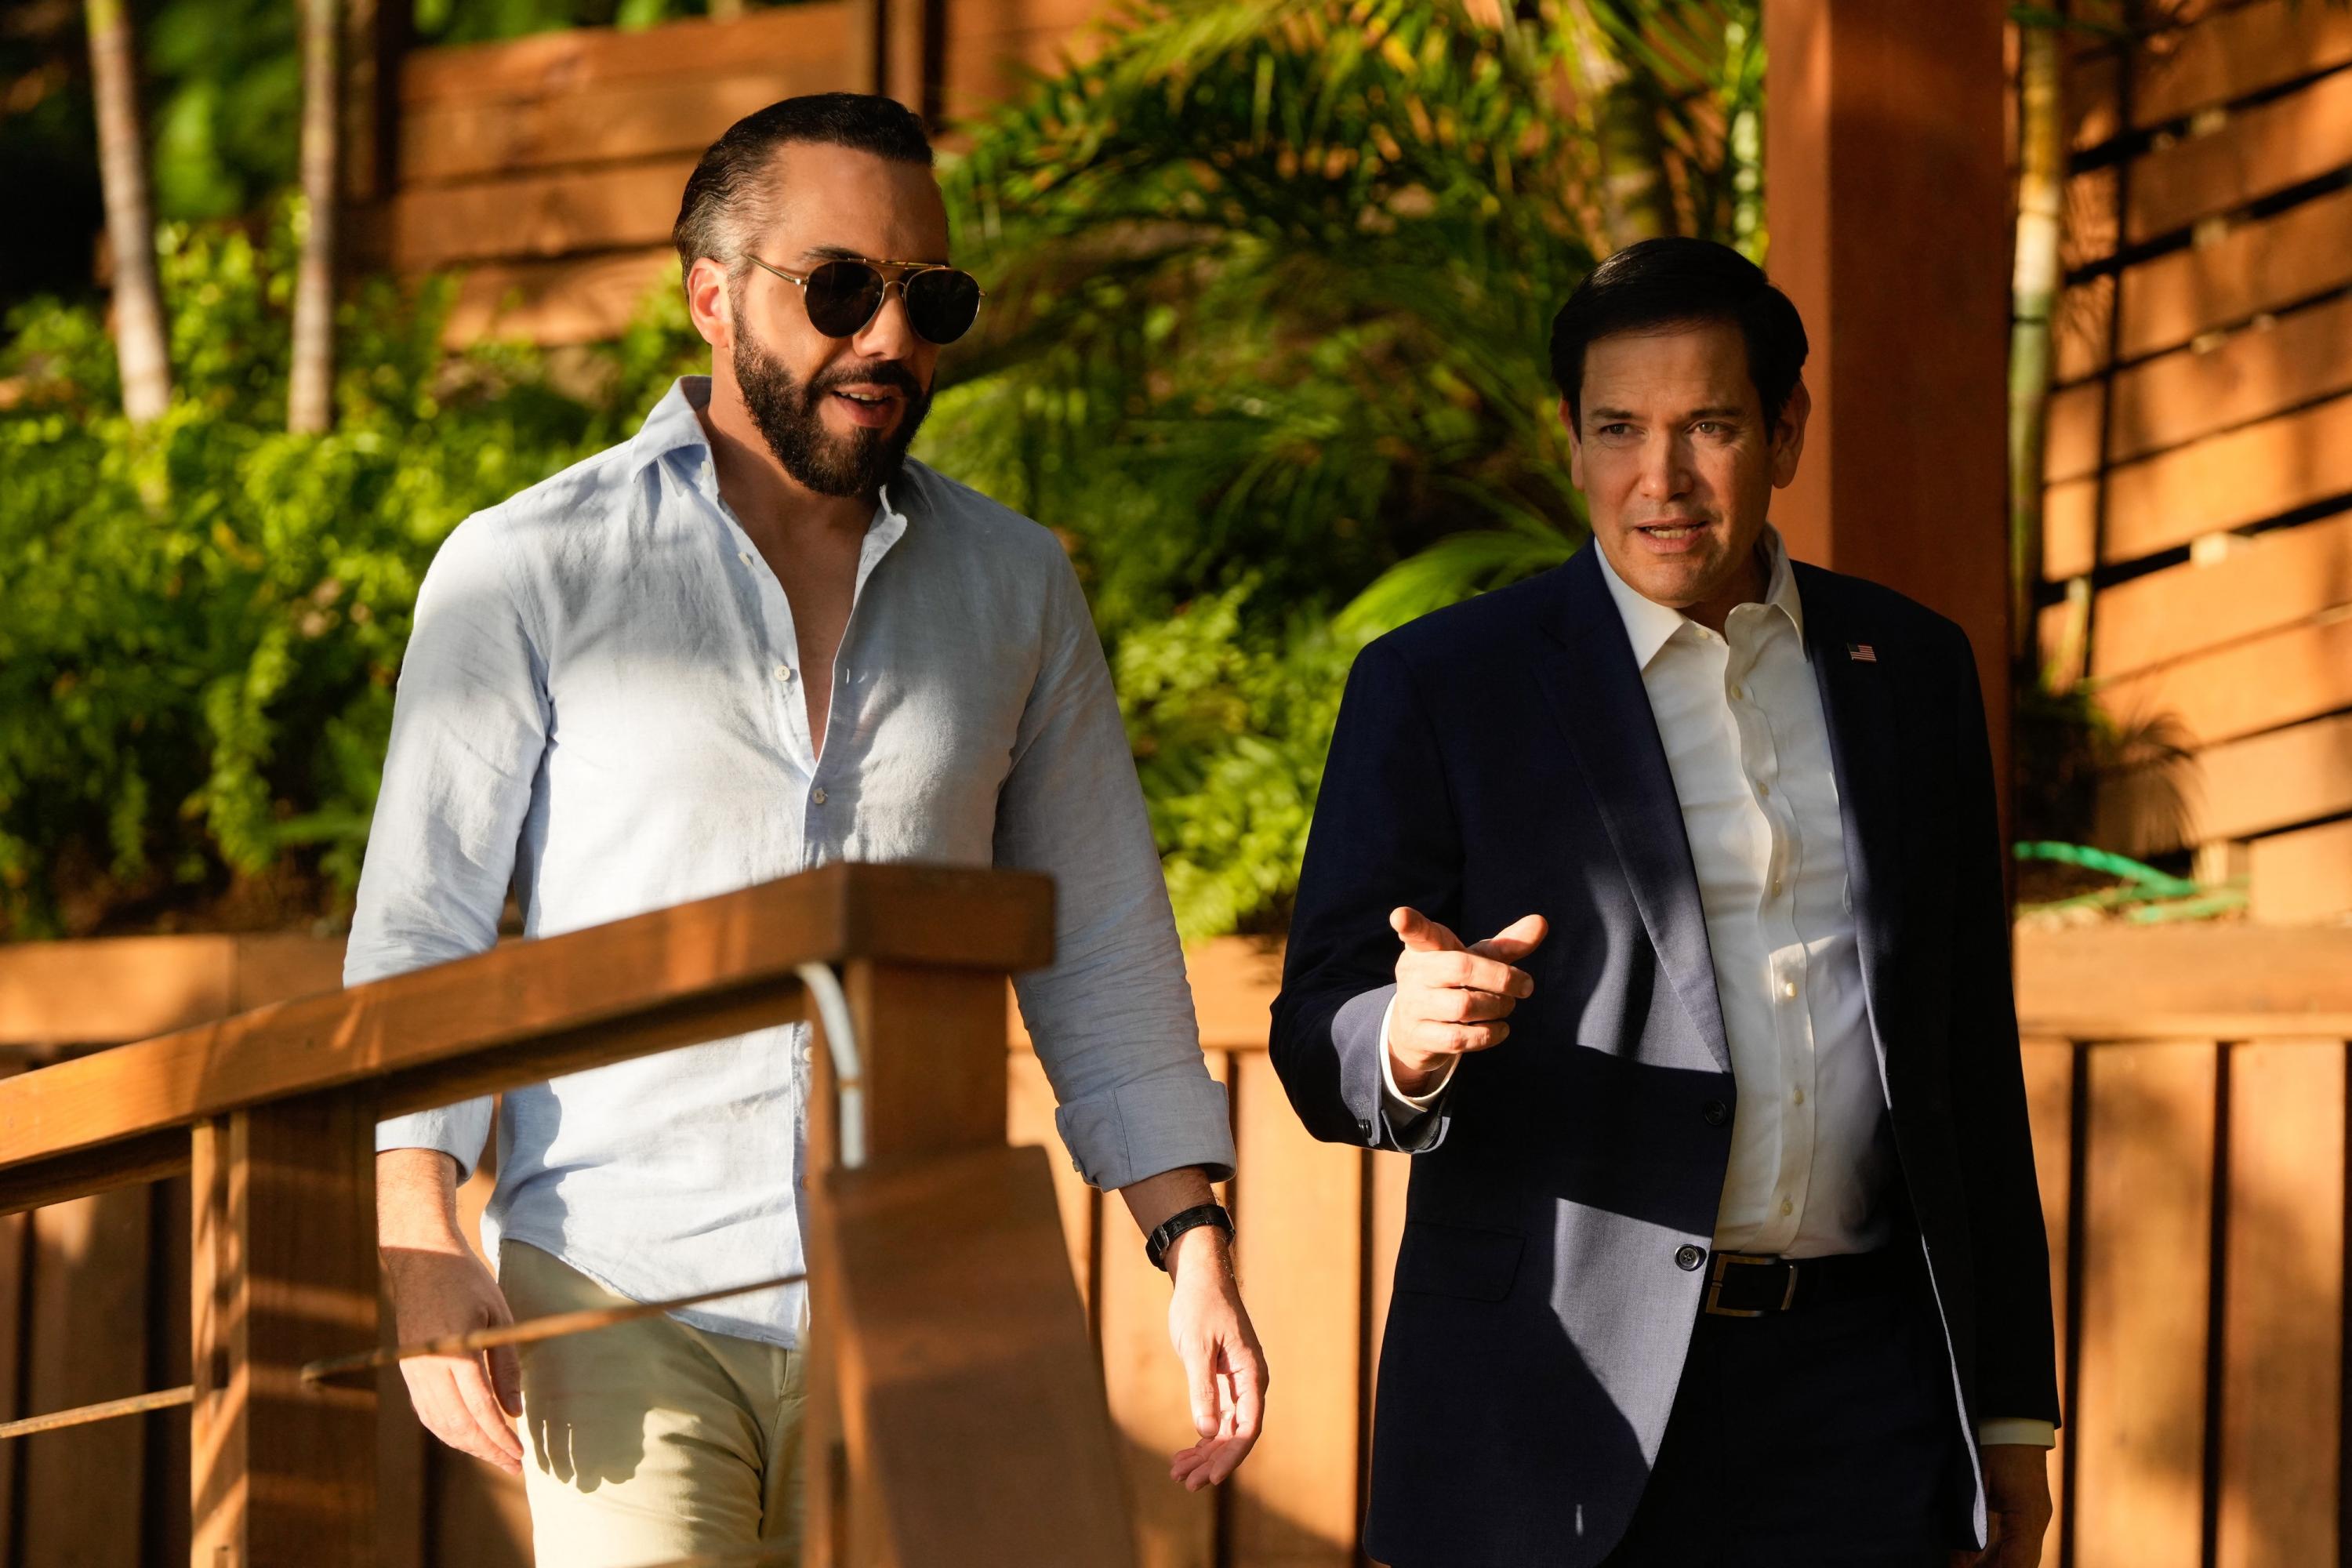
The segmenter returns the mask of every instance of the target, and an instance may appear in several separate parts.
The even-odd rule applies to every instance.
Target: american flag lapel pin
[[[1846,647],[1850,659],[1861,662],[1877,662],[1877,656],[1872,645],[1849,643]]]

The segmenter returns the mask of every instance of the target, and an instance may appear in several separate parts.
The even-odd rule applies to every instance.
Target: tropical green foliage
[[[282,222],[259,249],[235,228],[164,231],[162,266],[173,327],[175,402],[157,426],[134,434],[119,413],[112,349],[95,310],[39,304],[15,312],[0,365],[15,398],[0,431],[0,928],[19,935],[57,931],[72,903],[94,913],[263,872],[300,848],[332,883],[351,884],[373,798],[396,670],[422,567],[455,522],[624,434],[674,370],[678,338],[656,321],[601,355],[595,395],[559,392],[534,354],[496,348],[446,361],[438,342],[445,284],[407,299],[379,283],[344,312],[339,429],[325,437],[283,432],[292,240]]]
[[[1129,14],[1088,64],[1056,72],[987,121],[943,170],[961,253],[992,290],[982,331],[953,352],[919,455],[1060,530],[1094,596],[1183,929],[1192,937],[1280,923],[1298,863],[1344,669],[1364,638],[1425,609],[1562,560],[1582,535],[1543,350],[1550,314],[1616,239],[1672,226],[1756,241],[1754,0],[1530,0],[1475,15],[1457,0],[1158,0]],[[296,865],[346,882],[356,864],[416,578],[456,521],[623,434],[698,350],[667,290],[630,339],[561,379],[534,353],[488,348],[446,363],[436,349],[441,289],[405,299],[378,285],[344,315],[339,429],[324,438],[282,433],[289,250],[219,229],[170,231],[165,262],[179,403],[157,429],[135,437],[116,416],[113,362],[95,310],[47,305],[18,312],[0,365],[18,401],[0,416],[0,910],[17,931],[56,928],[73,889],[98,886],[116,903]]]
[[[1647,173],[1646,224],[1759,239],[1753,135],[1758,57],[1754,4],[1562,0],[1476,10],[1452,0],[1170,0],[1136,8],[1090,63],[1057,73],[990,119],[946,179],[961,251],[993,289],[984,339],[957,354],[929,436],[934,461],[1068,532],[1115,648],[1182,926],[1192,936],[1279,920],[1297,866],[1346,658],[1367,637],[1427,609],[1564,560],[1584,534],[1544,352],[1551,313],[1614,238],[1599,126],[1644,122],[1614,174]]]

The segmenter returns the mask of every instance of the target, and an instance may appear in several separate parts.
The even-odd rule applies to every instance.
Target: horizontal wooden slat
[[[1071,32],[1116,12],[1116,0],[954,0],[944,7],[944,36],[951,46],[987,46],[1001,38],[1046,32]]]
[[[2306,409],[2231,431],[2107,471],[2107,522],[2100,563],[2119,564],[2184,544],[2205,533],[2227,531],[2352,492],[2352,398],[2339,397]],[[2051,486],[2045,493],[2044,575],[2053,582],[2091,571],[2098,479],[2086,478]]]
[[[230,1014],[237,939],[225,935],[122,937],[100,942],[25,942],[0,947],[0,1042],[71,1044],[118,1043]]]
[[[2200,335],[2352,283],[2352,189],[2322,195],[2275,216],[2233,226],[2217,239],[2167,253],[2128,269],[2123,276],[2123,318],[2116,329],[2116,353],[2131,361],[2182,345]],[[2059,317],[2065,327],[2057,336],[2056,378],[2067,384],[2092,374],[2106,363],[2106,322],[2103,313],[2116,295],[2113,279],[2102,279],[2069,289]]]
[[[2136,51],[2132,110],[2135,127],[2158,126],[2202,109],[2229,103],[2276,86],[2352,63],[2352,13],[2339,5],[2304,0],[2261,0],[2255,4],[2221,11],[2188,27],[2156,35]]]
[[[788,96],[841,89],[845,80],[844,57],[837,51],[772,61],[736,60],[738,74],[702,79],[669,79],[617,85],[589,92],[563,91],[535,99],[453,99],[420,105],[403,118],[400,173],[407,189],[466,179],[564,165],[576,166],[701,152],[739,120]]]
[[[478,260],[562,257],[575,252],[656,246],[669,237],[686,184],[698,161],[692,157],[612,166],[581,174],[535,174],[405,192],[394,200],[389,215],[391,259],[402,272],[425,271]]]
[[[2090,673],[2098,678],[2116,676],[2183,658],[2314,617],[2331,608],[2352,602],[2352,512],[2294,528],[2276,530],[2242,542],[2221,561],[2188,563],[2156,572],[2101,592],[2096,602]]]
[[[2020,1014],[2041,1022],[2095,1010],[2177,1021],[2167,1026],[2176,1037],[2243,1038],[2243,1030],[2176,1022],[2190,1015],[2271,1016],[2270,1033],[2307,1032],[2302,1023],[2288,1028],[2275,1016],[2330,1014],[2352,1019],[2352,928],[2266,931],[2247,924],[2021,928],[2015,944],[2016,994]],[[2028,1034],[2070,1036],[2067,1028],[2045,1028],[2038,1022]],[[2095,1029],[2074,1038],[2113,1037]],[[2339,1026],[2334,1023],[2307,1031],[2326,1034]],[[2135,1024],[2122,1033],[2137,1033],[2147,1026]]]
[[[2104,391],[2098,383],[2081,384],[2050,398],[2046,478],[2053,481],[2090,474],[2099,466],[2101,410],[2112,400],[2107,462],[2116,464],[2234,426],[2352,387],[2352,296],[2345,294],[2231,335],[2208,352],[2184,348],[2118,372]]]
[[[472,1092],[546,1077],[550,1052],[569,1069],[801,1016],[795,965],[859,957],[911,964],[1017,972],[1047,962],[1051,952],[1051,885],[1042,877],[978,870],[835,864],[772,883],[538,942],[521,942],[337,994],[295,1001],[22,1075],[0,1084],[0,1170],[117,1142],[295,1094],[381,1078],[386,1113],[460,1086]],[[495,1076],[471,1064],[496,1057]]]
[[[2254,840],[2251,857],[2252,913],[2256,921],[2286,923],[2329,919],[2352,912],[2352,821],[2343,821]]]
[[[579,258],[480,264],[466,269],[444,331],[444,342],[454,348],[492,338],[520,338],[545,346],[608,341],[619,336],[646,304],[649,293],[666,284],[676,288],[676,250],[661,246]]]
[[[2198,786],[2192,795],[2194,842],[2233,841],[2352,810],[2352,715],[2341,715],[2207,749],[2197,757]],[[2352,975],[2352,950],[2341,961]]]
[[[418,50],[403,60],[401,99],[409,107],[436,100],[524,97],[561,90],[581,92],[625,83],[734,73],[752,60],[841,52],[844,39],[856,45],[860,5],[838,1],[761,10],[734,21],[678,20],[640,32],[586,27],[547,33],[510,41]]]
[[[2352,1042],[2352,1012],[2171,1013],[2118,1009],[2112,1011],[2060,1011],[2021,1016],[2021,1035],[2036,1038],[2076,1040],[2104,1050],[2123,1051],[2189,1037],[2203,1040],[2238,1040],[2268,1037],[2289,1030],[2294,1038],[2324,1043]]]
[[[2128,723],[2168,713],[2195,745],[2210,744],[2321,716],[2352,706],[2352,615],[2289,628],[2100,686],[2101,700],[2110,713]]]
[[[2145,154],[2134,163],[2122,223],[2124,243],[2137,245],[2328,174],[2352,160],[2352,71],[2339,71],[2295,92],[2231,115],[2210,134],[2187,138]],[[2113,211],[2116,169],[2112,164],[2071,177],[2068,211]],[[2066,252],[2069,266],[2085,265],[2113,252],[2115,236],[2078,226]]]

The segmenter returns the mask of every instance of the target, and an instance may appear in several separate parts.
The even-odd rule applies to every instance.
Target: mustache
[[[899,390],[911,403],[926,395],[926,389],[902,363],[896,362],[882,362],[869,366],[844,367],[812,379],[807,384],[806,395],[812,399],[826,395],[842,386],[855,384],[877,385]]]

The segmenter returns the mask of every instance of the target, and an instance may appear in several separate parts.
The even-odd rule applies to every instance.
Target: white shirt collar
[[[1609,592],[1625,626],[1638,667],[1645,669],[1659,650],[1675,635],[1697,624],[1677,609],[1650,600],[1623,582],[1595,539],[1591,545]],[[1783,540],[1776,528],[1767,522],[1758,544],[1769,560],[1768,584],[1763,605],[1784,614],[1795,629],[1802,647],[1804,626],[1801,603]]]
[[[708,434],[698,416],[711,396],[711,381],[708,375],[680,376],[646,419],[629,446],[633,472],[677,453],[688,474],[717,496],[716,479]],[[904,533],[908,521],[893,503],[887,484],[877,491],[877,511],[868,535],[882,534],[883,548]]]

